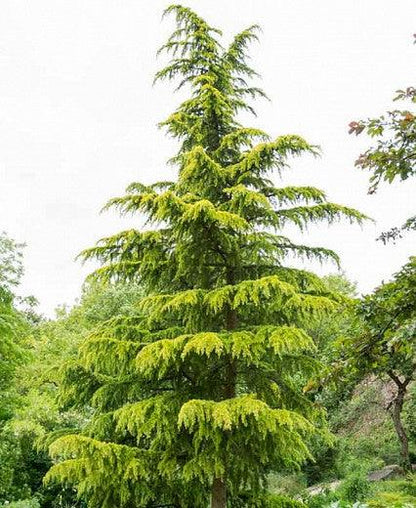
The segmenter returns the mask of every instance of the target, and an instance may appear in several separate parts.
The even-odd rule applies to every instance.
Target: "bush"
[[[303,502],[292,499],[287,496],[271,493],[259,495],[253,498],[250,493],[242,493],[235,499],[233,499],[232,504],[233,508],[309,508]]]
[[[307,500],[307,504],[308,508],[327,508],[331,506],[337,506],[336,503],[339,503],[339,499],[336,493],[332,492],[326,492],[328,493],[318,494],[311,497]],[[340,507],[343,505],[339,505]]]
[[[407,480],[401,480],[394,482],[397,486],[397,490],[398,490],[408,495],[416,497],[416,474],[414,473],[408,475]]]
[[[273,473],[268,476],[268,489],[270,493],[275,494],[283,495],[289,497],[289,498],[297,496],[301,492],[306,489],[307,483],[305,476],[301,473],[295,473],[286,475],[282,474]]]
[[[373,499],[368,501],[368,507],[375,508],[416,508],[416,497],[410,496],[406,494],[399,492],[381,492]]]
[[[310,443],[310,448],[313,458],[307,461],[302,468],[308,486],[314,485],[319,483],[332,481],[340,475],[337,469],[337,463],[340,459],[339,455],[340,449],[340,440],[330,443],[329,444],[327,439],[317,437]]]
[[[289,497],[273,494],[271,494],[266,497],[265,502],[264,508],[307,508],[305,504],[299,501],[288,498]]]
[[[379,490],[375,496],[368,502],[368,506],[374,508],[416,508],[416,475],[409,475],[408,480],[398,480],[380,483],[378,486]]]
[[[352,502],[362,501],[367,498],[371,491],[371,487],[370,483],[362,472],[357,473],[352,475],[345,480],[339,489],[340,498],[347,501]]]

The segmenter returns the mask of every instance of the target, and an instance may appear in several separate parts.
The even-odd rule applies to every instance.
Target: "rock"
[[[314,486],[308,488],[307,490],[309,495],[313,496],[327,492],[336,490],[340,485],[342,481],[338,480],[333,482],[325,484],[321,484]]]
[[[368,474],[368,481],[375,481],[388,480],[403,474],[403,470],[400,466],[396,465],[389,465],[379,470],[374,471]]]

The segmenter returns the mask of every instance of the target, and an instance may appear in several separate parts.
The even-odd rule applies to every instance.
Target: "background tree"
[[[47,453],[47,445],[54,437],[83,428],[87,424],[90,415],[89,411],[81,411],[72,408],[68,409],[61,404],[56,395],[61,382],[61,368],[63,363],[71,361],[76,355],[79,344],[92,329],[105,321],[134,313],[133,302],[137,302],[141,290],[135,284],[123,285],[87,284],[84,288],[80,301],[70,310],[64,306],[59,308],[55,319],[38,321],[27,326],[19,340],[23,343],[22,349],[25,355],[25,362],[16,365],[14,375],[9,381],[13,400],[8,415],[0,434],[0,499],[9,502],[16,500],[36,503],[35,507],[48,508],[86,506],[81,500],[77,500],[73,489],[60,486],[44,487],[41,480],[52,464]]]
[[[25,244],[19,243],[12,239],[3,231],[0,235],[0,286],[4,289],[11,290],[18,285],[23,274],[23,254],[22,250]]]
[[[264,503],[266,474],[273,468],[296,467],[310,455],[306,444],[319,412],[300,388],[317,365],[311,354],[315,345],[303,328],[310,317],[333,308],[335,304],[324,284],[314,274],[284,266],[286,254],[339,261],[335,253],[327,249],[298,245],[280,233],[287,224],[304,229],[308,224],[323,221],[331,223],[342,218],[360,222],[363,217],[359,212],[327,201],[323,191],[310,187],[276,187],[269,178],[271,170],[283,171],[288,157],[317,151],[297,135],[281,136],[272,141],[262,130],[243,127],[235,117],[240,111],[253,111],[245,98],[265,95],[246,81],[257,74],[247,65],[246,46],[256,38],[256,25],[242,32],[224,50],[219,41],[220,33],[187,8],[175,5],[166,10],[176,16],[177,28],[161,50],[173,56],[168,65],[157,74],[156,80],[175,78],[192,93],[162,125],[182,144],[172,162],[178,169],[178,180],[146,186],[138,183],[129,185],[126,196],[111,200],[108,207],[116,207],[123,213],[140,213],[146,216],[148,229],[126,231],[100,241],[98,246],[83,253],[86,259],[97,258],[105,265],[96,272],[96,277],[139,281],[148,296],[140,303],[143,315],[102,327],[83,344],[79,362],[66,370],[66,391],[72,401],[92,407],[93,417],[87,432],[66,436],[51,444],[51,454],[58,462],[51,470],[47,479],[74,484],[92,507],[137,506],[206,506],[211,498],[211,507],[254,506]]]
[[[23,358],[23,351],[19,342],[19,331],[25,322],[15,306],[15,296],[13,292],[15,288],[19,283],[23,273],[22,256],[22,244],[18,244],[4,233],[0,234],[0,391],[1,395],[0,410],[0,420],[6,420],[10,414],[13,398],[10,390],[14,373],[16,367]]]
[[[382,378],[389,378],[394,384],[396,390],[386,408],[391,416],[401,447],[401,460],[404,468],[410,469],[408,437],[402,421],[402,412],[406,396],[410,383],[415,379],[416,367],[416,258],[413,257],[394,277],[392,281],[381,285],[374,293],[364,298],[358,307],[358,313],[362,317],[364,329],[359,335],[344,343],[347,352],[346,365],[347,369],[352,368],[362,375],[373,374]]]
[[[17,397],[14,385],[16,370],[25,361],[24,338],[28,330],[28,324],[23,314],[16,308],[14,292],[19,283],[23,273],[22,254],[23,245],[15,242],[4,233],[0,234],[0,501],[4,500],[6,495],[15,493],[14,480],[18,473],[16,467],[20,456],[15,450],[11,439],[5,431],[5,427],[12,416],[16,407]]]
[[[403,181],[416,175],[416,112],[414,106],[416,102],[416,88],[410,86],[404,90],[397,90],[394,101],[408,101],[409,109],[395,109],[377,118],[350,122],[350,132],[358,135],[365,131],[371,137],[377,140],[376,145],[370,148],[357,158],[356,165],[371,172],[369,194],[375,193],[381,181],[393,182],[397,178]],[[395,227],[381,235],[380,239],[384,242],[401,237],[402,232],[416,229],[416,216],[412,216],[400,227]]]
[[[319,482],[333,480],[338,468],[336,462],[338,460],[340,443],[338,438],[334,439],[337,428],[334,420],[338,417],[341,405],[350,399],[352,393],[357,384],[357,376],[351,376],[347,378],[344,370],[342,382],[338,383],[338,375],[333,368],[339,357],[339,344],[359,329],[359,323],[354,311],[354,304],[357,298],[357,290],[356,283],[350,281],[344,273],[334,273],[321,278],[328,291],[341,297],[338,306],[327,314],[314,317],[308,321],[307,332],[313,339],[316,346],[315,358],[322,364],[317,377],[310,380],[304,390],[308,391],[317,404],[325,408],[329,428],[334,437],[329,441],[318,435],[313,440],[311,448],[313,455],[313,459],[306,462],[302,467],[307,484],[312,485]]]

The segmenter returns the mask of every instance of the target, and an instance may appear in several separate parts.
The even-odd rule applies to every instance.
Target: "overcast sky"
[[[121,193],[131,181],[149,182],[173,177],[165,162],[177,147],[155,126],[174,109],[180,98],[172,94],[172,86],[167,83],[152,87],[152,77],[161,64],[154,55],[171,31],[171,21],[161,21],[161,14],[168,2],[156,0],[2,0],[0,7],[0,228],[17,240],[26,242],[25,259],[26,275],[20,292],[37,296],[43,312],[51,316],[57,304],[73,303],[90,268],[73,260],[81,249],[93,245],[98,238],[138,224],[137,219],[120,219],[113,213],[99,214],[100,207],[110,198]],[[327,192],[331,200],[360,209],[378,222],[362,227],[345,225],[312,228],[305,241],[333,248],[341,254],[344,271],[366,293],[397,270],[415,250],[415,235],[387,247],[374,240],[379,233],[401,222],[414,211],[416,183],[383,186],[376,195],[367,195],[367,175],[354,167],[354,160],[370,143],[364,138],[347,135],[349,121],[379,114],[392,106],[391,99],[396,89],[416,84],[416,48],[411,41],[416,28],[416,0],[188,0],[185,4],[196,10],[211,23],[223,29],[226,37],[256,22],[263,28],[260,43],[252,49],[253,66],[262,74],[261,85],[272,100],[255,105],[259,116],[248,121],[274,135],[297,133],[322,147],[321,159],[298,159],[284,177],[284,183],[316,185]],[[319,273],[335,270],[329,265]]]

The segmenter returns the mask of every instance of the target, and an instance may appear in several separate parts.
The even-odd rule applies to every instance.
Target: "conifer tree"
[[[248,66],[246,52],[248,44],[257,39],[258,26],[253,26],[237,35],[226,49],[220,43],[221,33],[189,9],[175,4],[165,12],[175,14],[177,27],[161,50],[171,56],[169,64],[157,74],[156,81],[174,79],[191,94],[162,125],[181,145],[171,162],[178,170],[177,181],[147,185],[131,183],[125,196],[111,200],[108,205],[124,214],[139,213],[147,218],[146,229],[125,231],[99,241],[96,247],[83,252],[85,259],[96,258],[103,264],[94,274],[100,279],[138,280],[147,295],[140,303],[140,315],[123,322],[115,321],[97,330],[83,345],[78,361],[66,367],[64,397],[73,404],[90,405],[93,417],[84,433],[59,438],[49,448],[56,461],[46,480],[73,484],[92,508],[169,506],[186,507],[264,506],[265,480],[269,470],[297,466],[308,457],[307,438],[315,429],[317,410],[299,388],[316,366],[313,342],[302,327],[311,316],[332,309],[335,303],[319,279],[307,271],[285,267],[284,260],[288,255],[339,262],[332,250],[295,244],[281,232],[286,225],[294,225],[303,230],[311,223],[323,221],[331,223],[342,218],[359,222],[364,218],[359,212],[327,201],[324,192],[312,187],[276,187],[270,179],[272,170],[283,171],[290,156],[316,153],[316,149],[299,136],[285,135],[273,140],[261,130],[242,126],[236,116],[243,111],[253,111],[247,100],[265,94],[247,82],[257,74]]]

